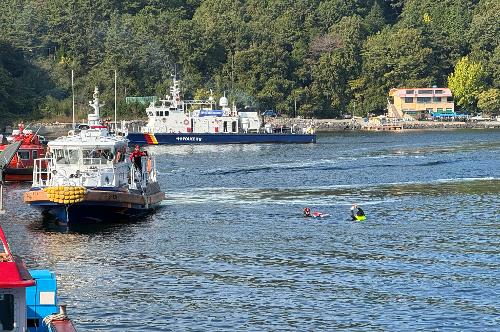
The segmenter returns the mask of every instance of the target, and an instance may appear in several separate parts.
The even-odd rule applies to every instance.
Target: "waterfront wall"
[[[271,123],[275,126],[290,126],[294,125],[300,127],[304,127],[313,126],[317,132],[341,131],[350,130],[376,130],[383,127],[382,125],[360,119],[353,120],[351,119],[342,120],[332,119],[308,119],[286,118],[273,118],[271,119],[266,119],[266,123]],[[471,128],[482,129],[495,128],[500,129],[500,121],[452,122],[418,121],[413,121],[411,122],[397,122],[404,129],[420,129],[418,130],[433,129],[437,130],[444,129],[464,129]]]

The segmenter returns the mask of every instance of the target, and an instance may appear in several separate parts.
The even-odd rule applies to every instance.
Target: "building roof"
[[[389,95],[391,95],[401,97],[413,97],[416,95],[430,95],[428,94],[419,94],[418,91],[421,90],[433,90],[433,91],[432,95],[443,96],[447,97],[448,96],[452,96],[452,92],[449,88],[433,87],[428,87],[426,88],[393,88],[389,91]],[[408,90],[412,90],[415,92],[411,94],[406,93],[407,89]],[[439,94],[434,93],[435,89],[436,90],[440,90],[443,92]]]
[[[0,228],[0,240],[1,244],[0,249],[0,288],[14,288],[27,287],[35,285],[35,280],[32,278],[23,262],[11,254],[8,244],[6,240],[5,235],[1,227]]]

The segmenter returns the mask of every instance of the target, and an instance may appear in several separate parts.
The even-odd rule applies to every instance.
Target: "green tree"
[[[484,86],[484,82],[486,74],[481,63],[473,62],[466,56],[461,59],[456,65],[453,73],[448,78],[448,86],[452,91],[458,106],[459,105],[469,111],[475,111],[476,109],[477,99]]]
[[[362,54],[363,64],[362,72],[356,84],[357,90],[362,92],[362,99],[356,104],[363,105],[365,112],[380,111],[384,109],[386,105],[387,92],[392,88],[407,86],[411,87],[428,86],[433,82],[434,77],[430,75],[431,70],[429,65],[432,61],[432,51],[427,45],[420,29],[399,28],[391,27],[383,30],[375,35],[370,36],[365,43]]]
[[[500,89],[493,88],[482,92],[478,96],[478,100],[477,105],[480,110],[485,114],[494,115],[500,115]]]

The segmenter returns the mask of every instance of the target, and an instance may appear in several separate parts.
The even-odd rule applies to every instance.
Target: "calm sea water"
[[[257,145],[156,147],[148,149],[158,155],[161,185],[168,197],[161,209],[144,219],[130,224],[113,224],[65,230],[21,203],[22,192],[29,186],[12,184],[6,188],[8,214],[0,218],[14,252],[24,257],[30,268],[52,268],[58,275],[61,296],[80,331],[330,330],[343,328],[361,330],[496,330],[500,324],[500,233],[498,208],[500,204],[500,131],[447,131],[442,132],[374,133],[340,133],[319,136],[317,145]],[[360,204],[369,216],[363,224],[347,221],[352,202]],[[305,205],[332,216],[321,220],[304,219],[300,213]]]

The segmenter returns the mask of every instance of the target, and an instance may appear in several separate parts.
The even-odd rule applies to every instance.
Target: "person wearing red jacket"
[[[139,145],[136,145],[133,152],[130,155],[130,161],[133,162],[134,165],[136,169],[138,169],[142,174],[142,163],[141,159],[143,156],[147,156],[147,152],[145,151],[141,151]]]

